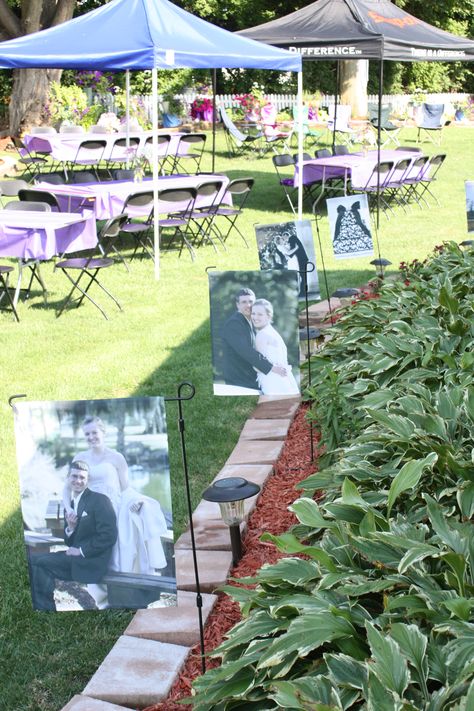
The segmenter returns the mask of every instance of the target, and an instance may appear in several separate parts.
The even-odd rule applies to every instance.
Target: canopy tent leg
[[[303,73],[302,70],[297,73],[297,105],[298,127],[298,162],[299,166],[302,166],[303,158]],[[298,220],[302,221],[303,203],[303,183],[302,168],[299,173],[300,177],[298,185]]]
[[[152,155],[153,177],[153,201],[154,217],[153,221],[154,227],[154,269],[155,279],[159,281],[160,275],[160,247],[159,224],[158,193],[158,137],[157,133],[158,129],[158,96],[157,69],[153,67],[152,72]]]

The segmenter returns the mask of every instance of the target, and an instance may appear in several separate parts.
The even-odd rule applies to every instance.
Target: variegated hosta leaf
[[[391,485],[387,505],[387,513],[389,516],[393,505],[396,500],[401,493],[407,490],[412,489],[417,485],[421,477],[425,467],[432,467],[438,458],[435,453],[431,453],[421,460],[411,460],[405,464],[396,476]]]
[[[367,409],[367,412],[371,418],[388,429],[388,430],[404,440],[410,440],[415,430],[415,425],[409,418],[384,411]]]
[[[333,615],[329,613],[308,613],[303,616],[294,620],[290,625],[287,631],[271,643],[261,657],[258,664],[259,669],[268,667],[280,663],[288,653],[298,649],[300,657],[304,657],[315,649],[341,637],[349,637],[358,635],[352,624],[342,617]]]
[[[261,637],[267,637],[275,634],[285,629],[289,624],[287,620],[281,618],[277,619],[273,617],[266,611],[260,610],[254,613],[248,618],[236,624],[233,629],[230,638],[223,642],[218,649],[219,655],[234,647],[247,643],[251,640]]]
[[[280,551],[290,554],[301,553],[307,556],[317,562],[329,572],[336,572],[336,566],[328,554],[318,547],[304,545],[292,533],[285,533],[278,536],[268,533],[261,535],[261,541],[270,541],[274,543]]]
[[[363,692],[365,698],[367,698],[368,688],[368,668],[366,663],[355,660],[354,658],[345,654],[325,654],[324,659],[327,665],[330,677],[334,684],[339,687],[347,687],[359,689]]]
[[[383,686],[396,694],[399,698],[403,698],[404,693],[410,681],[410,676],[406,657],[402,653],[398,644],[389,636],[384,636],[377,630],[373,624],[367,621],[366,626],[368,640],[374,661],[371,665],[371,668]]]
[[[302,497],[293,503],[289,508],[296,516],[300,522],[314,529],[326,528],[330,528],[334,526],[334,522],[331,521],[324,518],[317,503],[314,500],[307,497]]]
[[[401,711],[402,708],[400,703],[396,701],[394,694],[380,681],[375,673],[372,670],[369,674],[369,685],[368,696],[367,711]]]
[[[425,493],[423,496],[426,502],[430,518],[431,524],[434,530],[438,535],[441,541],[455,552],[464,556],[467,552],[466,542],[462,538],[458,531],[451,526],[444,510],[432,497]]]
[[[281,708],[286,710],[291,709],[305,711],[342,711],[343,707],[340,700],[337,692],[326,678],[321,676],[301,678],[290,681],[282,681],[272,682],[270,689],[269,697],[275,701]]]
[[[427,687],[428,671],[428,660],[426,654],[428,639],[420,630],[416,625],[408,625],[401,623],[395,623],[391,626],[390,635],[398,644],[402,652],[416,671],[417,676],[426,701],[429,695]]]

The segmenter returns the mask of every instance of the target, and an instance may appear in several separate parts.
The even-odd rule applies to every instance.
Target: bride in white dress
[[[160,536],[167,532],[167,524],[158,501],[141,494],[129,485],[127,462],[121,453],[105,445],[105,425],[99,417],[89,416],[83,420],[83,432],[89,448],[77,454],[73,459],[85,461],[89,466],[89,489],[106,495],[111,501],[117,516],[118,538],[112,554],[110,569],[114,571],[153,574],[167,564]],[[64,491],[64,506],[67,512],[71,511],[70,502],[71,496],[67,486]]]
[[[257,370],[257,378],[261,392],[268,395],[299,394],[299,387],[288,363],[287,348],[281,336],[271,324],[273,317],[273,306],[267,299],[257,299],[252,306],[251,319],[256,332],[255,341],[255,348],[274,365],[284,366],[287,370],[287,376],[281,376],[271,371],[265,375]]]

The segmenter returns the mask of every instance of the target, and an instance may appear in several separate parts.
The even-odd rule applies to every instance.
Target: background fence
[[[445,104],[445,112],[454,114],[454,103],[467,101],[469,95],[462,93],[426,93],[423,100],[432,103],[440,103]],[[382,104],[390,104],[394,113],[402,115],[409,110],[409,106],[413,104],[413,95],[399,95],[383,94],[382,99]],[[278,111],[289,109],[296,105],[297,99],[296,94],[266,94],[267,98],[274,104]],[[189,115],[191,105],[195,98],[200,98],[204,95],[191,92],[184,94],[177,94],[173,98],[182,102],[186,115]],[[225,108],[239,107],[239,103],[236,99],[234,94],[225,94],[216,96],[218,101],[223,103]],[[335,96],[330,94],[321,96],[319,103],[321,108],[335,103]],[[152,110],[152,97],[148,95],[140,97],[151,120]],[[109,111],[115,111],[114,97],[110,93],[107,97],[107,107]],[[159,96],[160,109],[166,108],[166,97]],[[368,95],[368,102],[378,103],[378,95]],[[102,102],[104,97],[101,97]]]

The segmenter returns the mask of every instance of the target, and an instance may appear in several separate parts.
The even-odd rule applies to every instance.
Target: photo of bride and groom
[[[299,395],[298,300],[298,278],[293,271],[280,272],[213,272],[209,273],[210,291],[212,348],[214,371],[214,395]]]
[[[173,558],[173,531],[167,433],[164,400],[158,396],[105,400],[82,400],[66,402],[18,402],[15,407],[15,427],[24,535],[28,558],[33,605],[34,609],[58,611],[113,608],[132,608],[176,604],[176,581]]]

